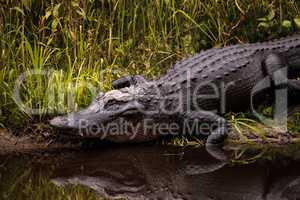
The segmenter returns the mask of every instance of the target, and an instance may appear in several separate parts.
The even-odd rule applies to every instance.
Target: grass
[[[77,110],[87,105],[100,89],[105,91],[110,89],[111,81],[118,77],[129,74],[143,74],[148,78],[152,78],[161,74],[175,61],[204,49],[238,43],[259,41],[276,38],[290,34],[300,29],[300,3],[295,0],[247,0],[243,1],[233,0],[224,1],[206,0],[201,1],[193,0],[158,0],[152,1],[126,0],[102,1],[82,0],[58,1],[31,0],[27,1],[5,1],[1,3],[0,14],[0,50],[0,126],[15,128],[22,127],[34,121],[43,121],[55,114]],[[22,74],[26,77],[25,81],[17,82]],[[14,93],[20,91],[19,96]]]

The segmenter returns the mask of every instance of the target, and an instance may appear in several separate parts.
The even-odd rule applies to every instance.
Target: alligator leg
[[[114,89],[119,89],[127,87],[130,87],[131,85],[135,85],[139,83],[145,82],[146,81],[143,76],[137,75],[128,75],[130,76],[125,76],[113,81],[112,84],[112,85]]]
[[[183,117],[183,124],[184,122],[183,130],[185,135],[187,131],[188,133],[186,134],[195,135],[201,135],[208,136],[205,134],[203,134],[202,129],[205,128],[205,129],[209,129],[210,133],[209,134],[206,141],[206,146],[218,146],[223,145],[223,143],[227,136],[228,130],[228,128],[226,120],[222,117],[212,112],[204,111],[192,111],[192,112],[184,114]]]

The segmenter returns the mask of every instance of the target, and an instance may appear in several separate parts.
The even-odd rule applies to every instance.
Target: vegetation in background
[[[247,0],[243,1],[233,0],[188,0],[149,0],[144,1],[136,0],[108,0],[96,1],[92,0],[46,1],[29,0],[15,1],[6,0],[1,2],[0,17],[0,125],[7,127],[21,127],[33,121],[45,120],[49,115],[76,110],[87,105],[96,92],[88,89],[90,84],[97,90],[108,90],[112,80],[123,75],[132,74],[142,74],[151,79],[165,72],[168,67],[177,60],[205,49],[217,46],[224,46],[237,43],[254,42],[281,37],[292,33],[300,29],[300,2],[295,0]],[[19,86],[20,98],[25,105],[21,106],[16,104],[15,86]],[[20,83],[16,82],[22,74],[26,77],[25,81]],[[38,114],[33,114],[27,108],[36,109]],[[28,76],[33,71],[37,74]]]

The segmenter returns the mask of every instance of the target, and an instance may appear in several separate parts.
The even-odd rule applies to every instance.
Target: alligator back
[[[174,101],[170,109],[173,109],[177,106],[175,102],[179,102],[184,105],[183,110],[190,109],[217,110],[220,114],[230,110],[235,111],[240,111],[248,107],[245,105],[250,105],[250,99],[251,91],[255,85],[270,73],[276,71],[280,66],[275,67],[266,72],[262,64],[266,57],[273,53],[282,55],[288,60],[296,54],[300,57],[300,35],[294,35],[287,38],[269,42],[250,44],[242,44],[219,48],[214,48],[200,53],[196,55],[178,62],[163,76],[157,80],[158,86],[162,88],[162,96],[172,96],[177,95],[178,99]]]

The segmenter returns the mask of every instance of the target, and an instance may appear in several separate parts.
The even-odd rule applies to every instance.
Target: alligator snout
[[[56,117],[49,121],[50,125],[58,129],[60,129],[69,134],[69,130],[73,132],[71,133],[77,135],[83,132],[88,132],[94,127],[99,125],[103,125],[103,126],[107,123],[113,120],[113,118],[117,116],[118,113],[100,112],[91,112],[91,109],[87,109],[80,112],[74,113],[70,113],[69,115]]]
[[[67,128],[69,124],[69,121],[67,117],[61,116],[57,116],[59,117],[56,117],[51,120],[50,121],[50,125],[58,128]]]

